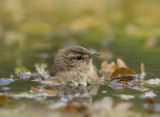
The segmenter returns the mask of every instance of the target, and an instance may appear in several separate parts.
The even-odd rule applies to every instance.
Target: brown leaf
[[[123,60],[119,58],[117,60],[117,66],[120,67],[127,67],[127,66]]]
[[[122,67],[120,68],[115,69],[115,71],[111,74],[110,78],[122,76],[133,75],[138,74],[129,68]]]
[[[32,88],[30,90],[34,91],[38,91],[38,89],[34,87],[30,87]]]
[[[144,63],[142,62],[140,67],[141,71],[140,75],[143,77],[146,76]]]
[[[146,100],[146,103],[151,104],[155,104],[155,102],[153,98],[146,98],[145,102]]]
[[[0,105],[3,105],[7,103],[8,97],[5,95],[0,95]]]
[[[143,61],[141,64],[141,73],[145,72],[145,69]]]
[[[52,90],[46,89],[38,89],[34,87],[31,87],[31,89],[32,91],[45,93],[52,94],[56,94],[60,92]]]
[[[56,91],[47,89],[41,89],[40,92],[51,94],[58,94],[60,92]]]
[[[76,105],[71,103],[67,103],[66,108],[65,106],[65,111],[69,112],[67,111],[72,112],[85,112],[87,110],[87,106],[82,104]]]
[[[117,67],[114,62],[112,62],[109,64],[107,60],[103,62],[102,61],[101,68],[101,72],[102,70],[105,74],[106,78],[109,78],[112,73]]]

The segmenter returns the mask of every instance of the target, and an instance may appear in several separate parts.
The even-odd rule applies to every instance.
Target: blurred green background
[[[159,46],[160,24],[160,0],[0,0],[0,77],[5,77],[16,72],[13,70],[17,67],[25,67],[33,71],[34,71],[34,64],[38,62],[45,62],[49,64],[53,62],[54,53],[60,48],[73,45],[82,45],[92,50],[104,52],[107,56],[109,52],[110,60],[114,60],[119,57],[125,60],[129,66],[138,72],[140,62],[144,61],[148,67],[149,72],[159,73],[158,68],[158,63],[160,58],[159,54],[160,50]],[[153,67],[156,69],[149,69]]]

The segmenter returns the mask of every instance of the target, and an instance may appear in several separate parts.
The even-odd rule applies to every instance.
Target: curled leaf
[[[122,68],[118,68],[111,74],[110,78],[118,77],[125,76],[133,75],[138,74],[129,68],[121,67]]]
[[[119,58],[117,60],[117,66],[120,67],[127,67],[127,66],[123,60]]]
[[[140,67],[141,71],[140,75],[143,77],[146,76],[144,63],[142,62]]]
[[[101,72],[102,70],[105,74],[105,77],[108,78],[109,78],[112,73],[117,67],[115,63],[114,62],[108,63],[107,59],[106,61],[102,62],[101,67]]]

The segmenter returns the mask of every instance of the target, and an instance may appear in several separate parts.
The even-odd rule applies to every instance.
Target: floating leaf
[[[8,78],[1,78],[0,81],[0,86],[4,86],[9,84],[14,81],[14,79]]]
[[[32,75],[30,71],[25,71],[27,72],[22,72],[19,74],[19,78],[23,80],[26,80],[30,78],[31,76]]]
[[[37,91],[39,90],[37,88],[33,87],[32,86],[30,90],[38,92]]]
[[[116,64],[113,62],[112,62],[109,64],[107,60],[103,62],[102,62],[101,66],[101,70],[103,70],[107,72],[109,71],[112,72],[117,68]]]
[[[118,68],[111,74],[110,78],[122,76],[126,76],[138,74],[129,68],[121,67],[122,68]]]
[[[40,92],[51,94],[58,94],[60,92],[56,91],[47,89],[41,89]]]
[[[46,71],[47,65],[45,64],[37,64],[39,63],[35,64],[35,66],[37,73],[40,78],[44,80],[49,78],[49,73],[50,72]]]
[[[126,89],[131,87],[132,85],[132,83],[128,83],[128,84],[125,82],[111,82],[108,86],[115,90],[115,91],[120,92],[126,91]]]
[[[58,94],[60,92],[56,91],[47,89],[38,89],[34,87],[31,87],[31,89],[32,91],[45,93],[52,94]]]
[[[15,69],[15,74],[19,74],[23,72],[30,72],[30,70],[29,70],[23,66],[17,66]]]
[[[120,67],[127,67],[127,66],[123,60],[119,58],[117,60],[117,66]]]
[[[154,78],[156,79],[150,79],[147,81],[146,82],[146,83],[154,85],[156,85],[160,84],[160,79],[158,78]]]
[[[8,97],[5,95],[0,95],[0,105],[3,105],[7,103]]]
[[[120,80],[118,81],[124,81],[128,82],[132,80],[134,80],[134,78],[140,78],[138,74],[129,68],[127,66],[123,60],[119,58],[117,60],[117,64],[113,63],[115,62],[108,63],[108,62],[107,60],[103,62],[102,62],[101,66],[101,70],[105,75],[105,77],[110,78],[112,79],[110,80],[114,80],[111,78],[116,78]],[[144,71],[144,65],[142,62],[141,67],[141,69],[143,73],[143,76],[145,72]]]
[[[116,82],[114,81],[121,83],[125,82],[126,83],[131,81],[134,82],[132,81],[137,81],[137,77],[138,79],[137,75],[129,75],[127,76],[112,77],[111,80],[112,81]]]
[[[112,62],[109,64],[107,60],[103,62],[102,61],[101,67],[101,71],[103,71],[105,75],[106,78],[109,78],[110,76],[117,67],[114,62]]]
[[[127,100],[135,98],[135,96],[131,95],[124,95],[122,94],[118,96],[120,97],[120,98],[124,100]]]
[[[145,76],[146,76],[144,63],[142,62],[140,67],[141,71],[140,76],[144,77]]]
[[[153,98],[157,96],[153,91],[149,91],[147,92],[146,92],[139,97],[141,98]]]
[[[131,87],[131,89],[136,90],[143,92],[149,91],[149,89],[142,86],[133,86],[135,87]]]

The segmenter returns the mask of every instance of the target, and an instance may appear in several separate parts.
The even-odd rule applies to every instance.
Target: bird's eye
[[[79,60],[83,59],[82,56],[77,56],[77,60]]]

